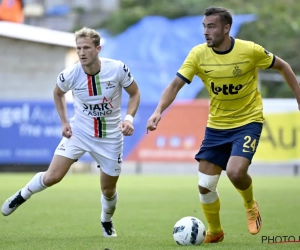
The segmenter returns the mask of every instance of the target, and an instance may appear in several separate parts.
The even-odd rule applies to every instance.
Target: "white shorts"
[[[83,135],[74,135],[74,133],[70,139],[63,137],[63,138],[56,149],[54,153],[56,155],[60,155],[72,159],[77,160],[84,154],[85,154],[87,151],[96,162],[103,172],[110,176],[119,176],[121,172],[122,166],[123,139],[122,136],[115,138],[101,138],[87,137]]]

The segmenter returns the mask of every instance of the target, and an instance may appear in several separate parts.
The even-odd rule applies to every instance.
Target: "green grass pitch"
[[[118,187],[119,199],[118,206],[114,218],[114,223],[119,237],[112,239],[103,238],[99,222],[100,212],[100,200],[99,177],[95,175],[86,175],[74,174],[68,176],[59,184],[35,195],[12,215],[8,217],[0,216],[0,249],[31,250],[62,250],[66,249],[77,250],[103,250],[107,248],[111,250],[178,250],[188,248],[181,246],[177,246],[173,239],[172,232],[175,222],[183,216],[196,216],[206,224],[200,205],[197,190],[198,176],[168,176],[124,175],[120,178]],[[299,216],[300,206],[299,190],[300,177],[253,177],[255,195],[261,211],[263,222],[263,227],[260,233],[255,236],[249,234],[246,225],[246,217],[241,198],[225,175],[220,180],[218,188],[221,201],[221,219],[225,234],[224,242],[217,244],[207,244],[189,249],[270,249],[300,249],[300,243],[270,244],[262,243],[262,236],[295,236],[299,241],[300,229]],[[16,191],[27,183],[34,174],[0,174],[0,199],[1,203]]]

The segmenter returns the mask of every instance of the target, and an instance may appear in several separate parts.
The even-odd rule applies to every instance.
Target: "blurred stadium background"
[[[52,94],[57,75],[66,67],[77,61],[73,32],[84,26],[95,28],[101,33],[103,47],[100,56],[121,60],[127,64],[139,85],[141,92],[141,104],[134,122],[135,134],[125,140],[123,162],[124,182],[119,183],[125,191],[137,190],[144,184],[147,197],[156,197],[153,192],[162,193],[158,200],[170,200],[165,210],[174,213],[174,221],[169,222],[167,232],[178,217],[185,216],[186,206],[181,204],[177,210],[172,206],[172,202],[177,202],[177,194],[186,205],[189,201],[185,194],[191,187],[185,186],[193,182],[194,198],[189,199],[199,206],[195,186],[197,182],[197,162],[193,159],[202,141],[208,113],[208,98],[200,80],[195,78],[193,83],[181,90],[174,104],[166,111],[157,131],[147,134],[145,128],[147,120],[155,108],[163,90],[173,78],[188,52],[194,46],[203,42],[201,20],[204,9],[211,5],[228,7],[234,13],[234,20],[231,35],[238,38],[252,40],[289,62],[297,74],[300,75],[300,38],[300,6],[298,1],[288,0],[255,0],[244,3],[234,0],[223,1],[179,0],[170,1],[140,0],[23,0],[2,0],[0,7],[0,170],[1,201],[26,182],[34,172],[46,170],[51,159],[55,148],[61,139],[61,128],[52,98]],[[264,100],[265,124],[261,140],[250,171],[253,176],[257,176],[257,190],[263,192],[267,191],[269,202],[263,208],[266,212],[279,197],[281,201],[290,204],[288,198],[293,199],[299,190],[300,139],[300,119],[297,104],[291,92],[280,75],[272,70],[260,71],[259,84]],[[86,154],[80,161],[72,166],[69,177],[74,175],[75,183],[81,183],[78,189],[72,186],[72,180],[67,179],[60,193],[55,194],[50,192],[43,202],[59,199],[63,200],[69,193],[76,189],[88,190],[91,181],[99,171],[90,157]],[[0,223],[4,222],[9,226],[4,243],[5,249],[25,249],[25,245],[13,245],[15,229],[5,218]],[[247,238],[247,244],[237,238],[241,245],[229,245],[228,249],[253,249],[252,241]],[[296,218],[300,203],[295,200],[294,209],[290,208],[290,224],[295,222],[291,218]],[[144,204],[138,203],[135,208],[151,206],[151,200],[144,200],[142,194],[136,194]],[[287,224],[274,212],[278,229],[284,230]],[[299,226],[285,231],[273,231],[268,233],[294,234],[299,231]],[[231,205],[235,202],[230,193],[226,196],[227,186],[222,179],[225,196]],[[28,249],[32,249],[26,235],[27,229],[23,228],[23,234],[17,236],[20,242],[27,238]],[[129,242],[127,246],[131,249],[174,249],[168,246],[154,248],[140,247],[134,248]],[[148,214],[144,210],[139,212],[151,218],[164,212],[155,210]],[[226,221],[230,224],[235,219],[235,215],[226,210]],[[71,95],[67,95],[69,117],[73,112]],[[49,245],[42,249],[63,249],[49,247],[54,243],[49,239],[40,243]],[[184,175],[183,187],[175,189],[176,181],[180,182],[180,175]],[[28,209],[43,217],[33,203]],[[119,218],[123,223],[128,223],[126,216],[137,216],[129,213]],[[277,193],[277,183],[289,187]],[[122,113],[124,116],[127,99],[124,97]],[[70,202],[70,208],[79,201],[73,198]],[[159,185],[167,185],[168,192],[163,196],[164,187]],[[127,249],[119,242],[116,249]],[[163,180],[157,177],[150,179],[154,175],[164,175]],[[85,224],[84,212],[79,223]],[[260,200],[264,199],[264,193],[259,193]],[[95,198],[89,200],[89,195],[86,200],[92,204]],[[139,175],[145,175],[139,180],[134,178]],[[167,231],[162,231],[161,242]],[[64,249],[80,249],[73,246]],[[127,205],[121,201],[121,207]],[[141,224],[145,222],[141,215]],[[136,231],[137,236],[143,232]],[[91,247],[82,249],[99,249]],[[26,221],[22,220],[18,227]],[[150,239],[149,246],[154,243]]]

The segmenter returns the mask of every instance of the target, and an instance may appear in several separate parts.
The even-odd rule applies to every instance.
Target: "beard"
[[[209,47],[218,47],[223,43],[225,39],[223,38],[221,39],[217,39],[211,40],[209,44],[206,45]]]

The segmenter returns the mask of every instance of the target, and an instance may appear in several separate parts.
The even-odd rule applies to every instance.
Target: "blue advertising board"
[[[23,102],[11,101],[0,102],[0,164],[49,164],[52,158],[54,151],[62,138],[61,133],[61,123],[53,102],[51,101],[27,101]],[[146,124],[147,120],[153,111],[155,107],[154,105],[141,105],[134,121],[135,132],[133,136],[124,138],[124,158],[126,161],[126,157],[139,141],[146,133]],[[74,113],[73,106],[70,102],[67,106],[69,119]],[[79,160],[84,161],[92,161],[92,159],[87,153]],[[126,112],[126,106],[122,108],[122,117]]]

